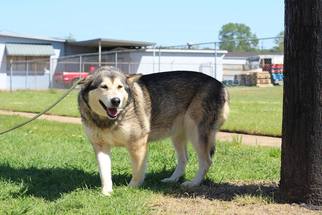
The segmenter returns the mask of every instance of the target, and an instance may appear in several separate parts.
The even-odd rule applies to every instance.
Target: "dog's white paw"
[[[161,180],[161,182],[166,183],[174,183],[178,182],[179,178],[174,178],[168,177],[170,178],[165,178]]]
[[[104,189],[103,187],[102,192],[102,194],[105,196],[111,196],[113,191],[112,189]]]
[[[200,185],[201,184],[193,181],[186,181],[180,185],[186,188],[192,188]]]

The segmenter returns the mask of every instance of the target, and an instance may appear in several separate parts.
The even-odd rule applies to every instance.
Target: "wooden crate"
[[[269,72],[255,72],[253,73],[252,73],[236,75],[235,78],[240,84],[240,85],[249,86],[265,85],[271,85],[271,78]]]

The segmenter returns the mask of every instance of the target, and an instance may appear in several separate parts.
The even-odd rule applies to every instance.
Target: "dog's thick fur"
[[[163,182],[177,182],[184,173],[187,160],[187,140],[192,143],[199,159],[199,169],[192,181],[187,181],[182,184],[189,187],[199,185],[202,181],[212,162],[211,158],[215,150],[215,136],[216,132],[226,119],[229,111],[227,91],[221,83],[211,77],[198,72],[183,71],[165,72],[147,75],[136,75],[126,76],[113,67],[102,67],[84,81],[78,98],[79,108],[85,131],[96,153],[102,185],[102,194],[109,195],[112,191],[111,166],[111,148],[115,146],[122,146],[128,149],[132,162],[133,176],[128,186],[140,186],[143,182],[145,173],[148,141],[171,137],[177,156],[178,164],[171,177],[163,179]],[[119,100],[115,106],[111,102],[116,96]]]

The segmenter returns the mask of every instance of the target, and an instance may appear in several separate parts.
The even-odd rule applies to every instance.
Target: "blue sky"
[[[70,33],[78,40],[89,39],[101,37],[106,38],[150,41],[163,45],[170,45],[213,41],[217,41],[221,26],[229,22],[235,22],[247,24],[258,37],[269,37],[276,36],[284,27],[284,0],[189,0],[162,0],[156,1],[150,0],[90,0],[6,0],[1,2],[0,25],[0,31],[8,31],[25,34],[60,37],[67,37]]]

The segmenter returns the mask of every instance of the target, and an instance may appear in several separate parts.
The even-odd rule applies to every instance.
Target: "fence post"
[[[158,72],[162,71],[160,69],[160,65],[161,61],[160,63],[161,59],[161,49],[159,46],[159,54],[158,67]]]
[[[79,62],[79,79],[83,78],[82,77],[81,73],[82,75],[82,55],[80,55]]]
[[[13,70],[12,66],[13,62],[11,58],[10,63],[10,92],[12,92],[12,87],[13,89],[12,84],[12,78]]]
[[[155,73],[155,53],[156,45],[153,45],[153,73]]]
[[[115,55],[115,66],[117,69],[118,65],[118,52],[116,50]]]
[[[52,61],[50,58],[48,64],[49,64],[49,68],[47,69],[49,78],[49,89],[53,88],[51,87],[52,85],[51,76],[52,72],[51,74],[51,67],[50,69],[51,61]]]
[[[82,72],[86,71],[85,70],[85,64],[86,60],[84,63],[84,58],[82,57],[81,61],[82,59],[81,65],[82,63]],[[89,72],[89,71],[88,70],[88,72]]]
[[[38,71],[38,65],[39,64],[35,63],[35,70],[36,74],[34,74],[35,78],[35,89],[39,88],[38,87],[37,81]]]
[[[98,46],[99,50],[99,51],[98,55],[99,53],[98,59],[99,63],[98,61],[99,65],[100,68],[101,66],[101,41],[99,41],[99,48]]]
[[[26,62],[26,74],[25,85],[25,89],[28,89],[28,82],[29,70],[28,59]]]
[[[214,78],[216,78],[217,72],[217,42],[214,43],[214,47],[215,51],[214,49],[215,53],[215,58],[214,73]]]

